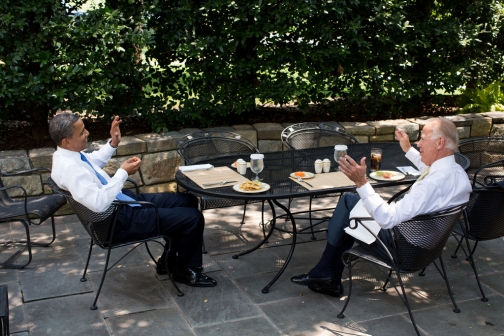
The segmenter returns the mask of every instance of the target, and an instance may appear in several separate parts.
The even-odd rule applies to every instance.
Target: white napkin
[[[376,239],[369,231],[360,224],[358,224],[356,229],[351,229],[349,226],[344,229],[346,233],[368,244],[373,243]],[[370,215],[364,207],[360,199],[351,211],[349,217],[351,221],[354,222],[356,221],[351,218],[360,218],[371,217]],[[363,224],[368,228],[377,236],[381,228],[378,223],[371,219],[367,220],[362,220],[362,224]],[[354,223],[352,223],[353,227]]]
[[[401,171],[403,173],[407,175],[410,175],[417,176],[421,175],[420,171],[411,166],[403,166],[401,167],[397,167],[397,169]]]
[[[202,170],[209,169],[213,168],[213,165],[209,164],[202,164],[198,165],[182,166],[179,166],[179,170],[183,172],[185,172],[197,170]]]

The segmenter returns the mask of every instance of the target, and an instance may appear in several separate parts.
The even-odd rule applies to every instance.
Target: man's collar
[[[57,149],[57,151],[67,156],[74,157],[74,156],[79,158],[80,160],[80,152],[73,151],[62,148],[58,146]]]
[[[449,166],[456,164],[455,157],[454,155],[450,155],[445,157],[444,157],[435,161],[430,167],[430,171],[429,172],[431,173],[437,170],[444,169]]]

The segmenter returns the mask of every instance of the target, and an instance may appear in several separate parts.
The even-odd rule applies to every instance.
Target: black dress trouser
[[[123,190],[124,193],[138,201],[145,201],[153,203],[158,207],[159,221],[162,234],[172,236],[172,247],[169,259],[172,266],[174,261],[178,267],[202,267],[202,247],[204,224],[204,217],[198,209],[198,200],[194,195],[186,193],[171,193],[135,194],[127,190]],[[154,208],[145,206],[137,207],[123,206],[119,214],[114,234],[114,241],[121,242],[144,239],[152,236],[157,235],[156,220],[156,213]]]

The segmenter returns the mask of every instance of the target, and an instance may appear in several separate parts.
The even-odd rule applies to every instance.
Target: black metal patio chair
[[[460,141],[459,148],[459,152],[467,157],[470,161],[470,167],[466,170],[471,180],[473,178],[475,172],[481,167],[487,164],[500,160],[504,160],[504,137],[478,137],[476,138],[472,138]],[[475,181],[480,185],[485,185],[480,181]]]
[[[35,168],[27,170],[11,173],[0,173],[0,219],[0,223],[13,222],[19,222],[24,226],[26,239],[25,240],[15,241],[10,240],[0,243],[0,253],[11,247],[18,245],[22,245],[14,254],[4,261],[0,263],[0,266],[7,268],[24,268],[32,261],[32,246],[41,246],[46,247],[52,244],[56,237],[54,218],[54,213],[66,204],[66,200],[63,196],[56,194],[52,194],[32,197],[28,197],[25,188],[20,185],[15,185],[6,187],[1,177],[14,176],[22,176],[44,172],[51,172],[46,168]],[[50,218],[51,219],[52,231],[52,239],[48,242],[32,242],[30,236],[29,225],[39,225]],[[17,264],[13,263],[26,249],[28,252],[28,261],[23,264]],[[8,191],[17,189],[22,192],[23,197],[19,199],[14,199],[10,197]]]
[[[464,211],[464,216],[453,229],[453,235],[458,243],[452,257],[456,259],[459,248],[461,247],[474,272],[477,283],[482,296],[481,300],[484,302],[488,301],[481,286],[474,258],[474,254],[479,242],[504,237],[504,189],[494,183],[504,181],[504,159],[496,162],[485,165],[481,167],[475,172],[473,180],[473,191],[467,207]],[[465,240],[467,250],[462,246]],[[471,247],[470,241],[474,241],[474,245]]]
[[[403,302],[406,306],[416,333],[420,335],[409,304],[401,277],[402,273],[412,273],[426,268],[429,264],[433,263],[445,282],[456,313],[460,312],[454,299],[441,255],[446,242],[452,230],[465,206],[464,204],[434,213],[417,216],[394,227],[386,232],[392,244],[390,248],[386,246],[381,239],[368,230],[376,239],[375,243],[382,247],[388,256],[388,258],[381,257],[362,245],[358,245],[343,253],[342,259],[349,271],[349,286],[347,299],[337,318],[344,318],[344,313],[351,297],[352,283],[352,268],[359,262],[363,261],[370,262],[386,276],[386,280],[381,290],[386,292],[386,287],[391,278],[392,272],[395,274],[401,288],[401,293],[395,285],[394,288]],[[370,218],[354,218],[357,223],[365,225],[365,220]],[[435,259],[439,259],[440,269],[436,263]],[[408,189],[404,189],[398,194],[402,194]],[[355,229],[355,224],[351,223],[351,227]],[[386,269],[390,270],[387,275]]]
[[[235,156],[235,160],[241,158],[247,161],[251,154],[259,153],[259,149],[249,140],[236,133],[223,131],[202,131],[185,135],[178,140],[177,145],[177,150],[179,154],[188,165],[208,163],[212,159],[218,158],[224,156]],[[249,202],[241,200],[212,197],[199,194],[195,194],[200,201],[200,210],[223,208],[232,206],[243,205],[243,212],[241,224],[244,224],[246,211],[246,207]],[[263,201],[262,212],[264,214],[264,203]],[[203,253],[207,253],[204,246]],[[233,164],[232,160],[229,165]]]
[[[164,249],[165,245],[160,241],[162,237],[168,245],[167,252],[171,247],[171,237],[161,234],[159,223],[159,218],[157,218],[157,226],[158,230],[157,234],[145,239],[128,241],[114,242],[114,229],[120,209],[128,204],[140,204],[145,207],[152,207],[158,211],[156,205],[150,202],[140,201],[122,201],[116,200],[103,212],[98,213],[90,210],[75,200],[69,192],[58,187],[50,177],[46,183],[54,192],[62,195],[66,198],[85,229],[91,238],[89,251],[81,282],[87,281],[86,275],[94,244],[107,252],[102,278],[93,303],[90,309],[94,310],[98,309],[96,305],[107,273],[118,263],[136,248],[144,244],[149,255],[153,261],[157,264],[155,259],[151,252],[147,243],[150,242],[160,244]],[[114,249],[130,245],[136,245],[126,253],[110,267],[108,266],[111,252]],[[184,295],[174,281],[169,271],[168,274],[177,292],[178,297]],[[168,258],[165,258],[165,267],[168,271]]]
[[[281,139],[284,146],[290,149],[299,150],[313,148],[333,146],[337,144],[342,144],[346,145],[359,143],[356,138],[337,125],[331,124],[312,122],[305,122],[292,125],[285,128],[282,132]],[[337,197],[341,195],[335,193],[318,196],[312,196],[309,201],[308,218],[310,225],[298,231],[299,234],[306,233],[311,233],[311,239],[316,241],[315,233],[324,231],[326,230],[314,230],[314,227],[330,219],[328,218],[317,218],[315,224],[313,223],[314,219],[312,215],[312,204],[313,198],[326,197]],[[322,211],[330,210],[331,208],[315,210]],[[294,215],[304,213],[304,211],[298,211]],[[309,232],[305,231],[310,230]],[[290,200],[289,201],[290,208]]]

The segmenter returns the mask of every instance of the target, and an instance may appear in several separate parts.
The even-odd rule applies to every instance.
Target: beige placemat
[[[222,187],[228,187],[233,185],[247,180],[246,178],[230,168],[225,166],[223,167],[216,167],[209,170],[199,170],[195,171],[181,172],[184,174],[197,184],[204,189],[208,189]],[[203,186],[203,184],[219,182],[223,182],[224,181],[236,181],[228,184],[222,185]]]
[[[309,183],[314,187],[311,187],[307,184],[303,182],[299,182],[296,178],[289,177],[294,181],[309,190],[316,190],[332,188],[352,186],[355,186],[355,183],[348,178],[344,173],[340,172],[331,172],[329,173],[315,174],[315,177],[305,180]]]

